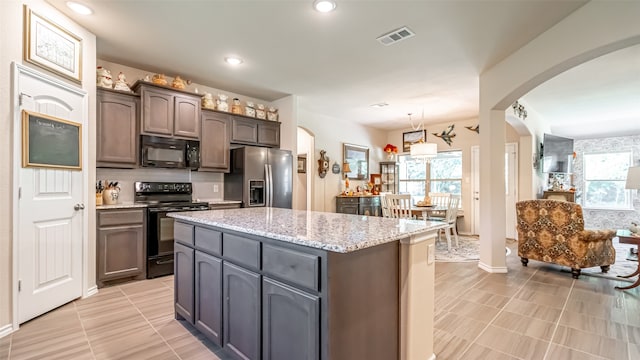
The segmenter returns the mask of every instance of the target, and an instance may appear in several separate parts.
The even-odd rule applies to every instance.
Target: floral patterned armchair
[[[615,250],[612,244],[612,239],[615,235],[615,230],[584,230],[584,220],[581,206],[575,203],[555,200],[527,200],[516,203],[518,240],[518,254],[524,267],[530,259],[542,261],[570,267],[574,278],[578,278],[582,269],[591,267],[600,266],[603,272],[608,272],[609,266],[615,262]]]

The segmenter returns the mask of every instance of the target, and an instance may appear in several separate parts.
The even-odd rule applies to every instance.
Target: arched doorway
[[[637,15],[640,11],[640,3],[633,2],[589,2],[556,25],[484,73],[480,77],[480,107],[479,112],[480,126],[483,130],[480,134],[480,165],[483,170],[480,177],[480,188],[484,195],[481,200],[480,258],[479,267],[489,272],[507,272],[504,249],[505,225],[504,162],[491,160],[502,156],[505,142],[505,111],[512,103],[537,86],[568,69],[608,53],[640,43],[640,27],[637,22]]]

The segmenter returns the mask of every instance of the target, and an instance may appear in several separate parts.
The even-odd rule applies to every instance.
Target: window
[[[451,151],[449,152],[440,152],[437,157],[426,163],[423,161],[411,158],[410,155],[401,155],[398,157],[399,163],[399,192],[411,194],[414,203],[423,199],[427,192],[447,193],[451,193],[455,195],[461,195],[462,174],[462,151]]]
[[[584,154],[584,206],[590,208],[615,209],[631,209],[630,191],[625,190],[625,185],[627,170],[631,163],[631,152],[611,152],[613,153]]]

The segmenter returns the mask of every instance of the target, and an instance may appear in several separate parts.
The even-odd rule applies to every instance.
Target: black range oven
[[[135,202],[147,204],[147,278],[152,278],[160,276],[173,274],[174,248],[174,219],[166,215],[171,212],[192,211],[209,210],[209,203],[195,203],[191,201],[192,191],[192,183],[141,182],[135,182]]]

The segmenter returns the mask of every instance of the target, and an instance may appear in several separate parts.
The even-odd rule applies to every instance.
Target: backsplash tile
[[[126,203],[134,201],[134,183],[137,181],[162,182],[189,182],[193,183],[193,199],[223,200],[224,179],[223,174],[211,172],[194,172],[184,169],[162,169],[152,168],[124,169],[96,168],[96,179],[99,180],[117,181],[121,189],[119,197],[119,203]],[[218,186],[218,192],[214,192],[214,185]]]

